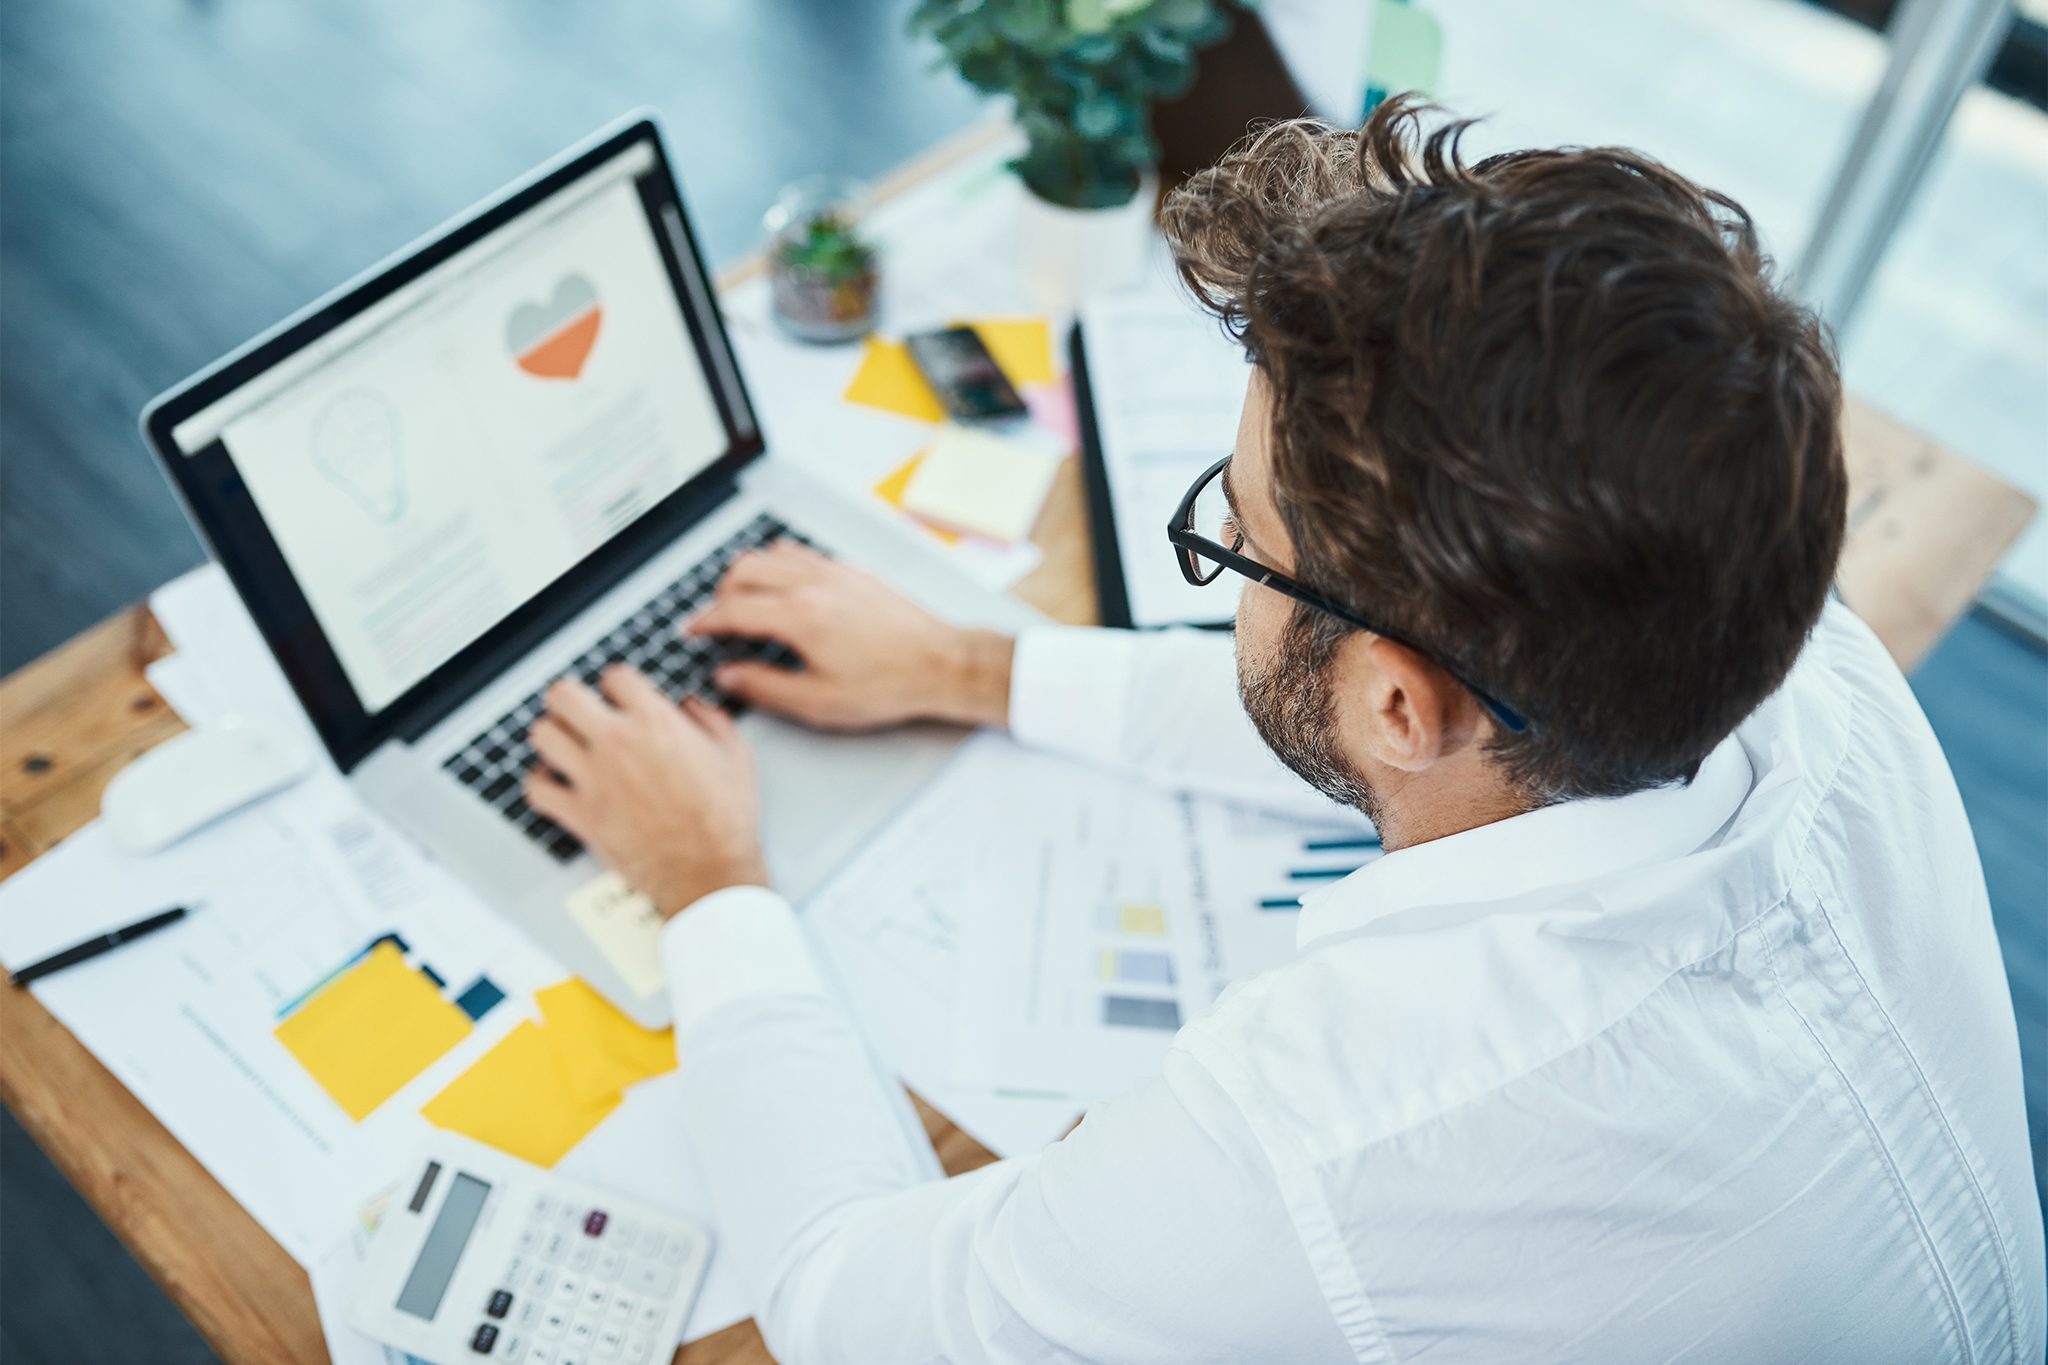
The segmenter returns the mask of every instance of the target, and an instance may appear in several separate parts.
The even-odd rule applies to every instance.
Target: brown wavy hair
[[[1489,753],[1531,802],[1620,794],[1691,778],[1706,754],[1783,681],[1822,610],[1843,540],[1846,482],[1840,446],[1840,383],[1830,338],[1813,314],[1778,290],[1747,212],[1642,154],[1617,148],[1518,151],[1466,165],[1458,147],[1470,121],[1441,121],[1430,107],[1394,99],[1357,131],[1298,121],[1269,126],[1170,195],[1161,216],[1185,283],[1244,345],[1273,392],[1274,488],[1302,580],[1431,649],[1530,719],[1526,734],[1494,733]],[[1313,629],[1335,636],[1348,628],[1319,613]]]

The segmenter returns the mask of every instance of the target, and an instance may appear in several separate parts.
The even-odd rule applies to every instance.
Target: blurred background
[[[553,0],[295,0],[19,0],[0,9],[0,672],[15,669],[204,558],[134,430],[148,397],[621,112],[643,104],[659,111],[709,256],[725,263],[753,249],[778,186],[818,171],[869,179],[1003,106],[977,94],[907,29],[910,0],[719,0],[569,5]],[[1415,52],[1442,103],[1486,118],[1475,144],[1630,143],[1742,201],[1836,326],[1849,388],[2048,502],[2048,0],[1584,0],[1544,7],[1511,0],[1415,1],[1435,37]],[[2022,1026],[2038,1169],[2048,1103],[2048,522],[2038,518],[1980,604],[1913,679],[1957,770],[1984,854]],[[0,1140],[0,1357],[9,1363],[209,1360],[213,1357],[9,1118]],[[1356,52],[1336,42],[1364,0],[1266,0],[1264,18],[1303,91],[1326,106],[1356,78]]]

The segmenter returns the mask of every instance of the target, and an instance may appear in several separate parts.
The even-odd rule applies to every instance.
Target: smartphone
[[[986,421],[1019,416],[1028,410],[980,337],[968,326],[957,326],[911,335],[905,342],[912,359],[952,418],[964,422]]]

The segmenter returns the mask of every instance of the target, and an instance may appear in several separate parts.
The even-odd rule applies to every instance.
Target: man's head
[[[1280,755],[1337,798],[1375,810],[1397,795],[1521,809],[1569,797],[1616,795],[1690,778],[1706,754],[1784,679],[1822,607],[1842,542],[1846,490],[1839,438],[1839,381],[1827,338],[1812,315],[1774,290],[1750,220],[1738,205],[1629,150],[1526,151],[1462,164],[1456,123],[1424,136],[1419,110],[1390,102],[1358,133],[1296,123],[1270,128],[1171,196],[1163,217],[1184,278],[1244,343],[1255,367],[1228,481],[1248,554],[1385,626],[1410,644],[1353,629],[1271,592],[1247,588],[1238,614],[1240,669],[1248,710]],[[1523,735],[1499,728],[1453,674],[1482,687],[1529,719]]]

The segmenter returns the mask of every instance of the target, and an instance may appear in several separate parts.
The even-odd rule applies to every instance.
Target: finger
[[[735,558],[720,581],[719,591],[768,591],[781,590],[800,585],[814,574],[816,566],[801,557],[781,552],[778,546],[763,550],[748,551]]]
[[[715,684],[721,691],[750,705],[807,722],[824,721],[823,701],[826,690],[815,674],[757,662],[733,662],[719,668],[714,675]]]
[[[573,789],[552,773],[538,767],[529,771],[522,785],[522,796],[530,808],[579,837],[583,838],[581,812]]]
[[[580,780],[584,772],[588,756],[587,746],[566,727],[550,716],[542,716],[530,728],[528,738],[537,755],[554,772],[574,783]]]
[[[702,637],[739,637],[771,639],[794,647],[793,616],[788,597],[778,594],[746,592],[719,596],[712,604],[683,624],[685,634]]]
[[[669,700],[643,672],[621,662],[606,668],[599,677],[599,688],[603,695],[623,713],[649,715],[668,712]]]
[[[722,708],[695,695],[685,697],[682,703],[682,709],[687,716],[701,727],[714,739],[723,744],[730,744],[739,740],[737,723],[732,715]]]
[[[613,720],[611,709],[595,691],[572,677],[563,677],[550,684],[543,696],[548,715],[552,716],[586,741]]]

